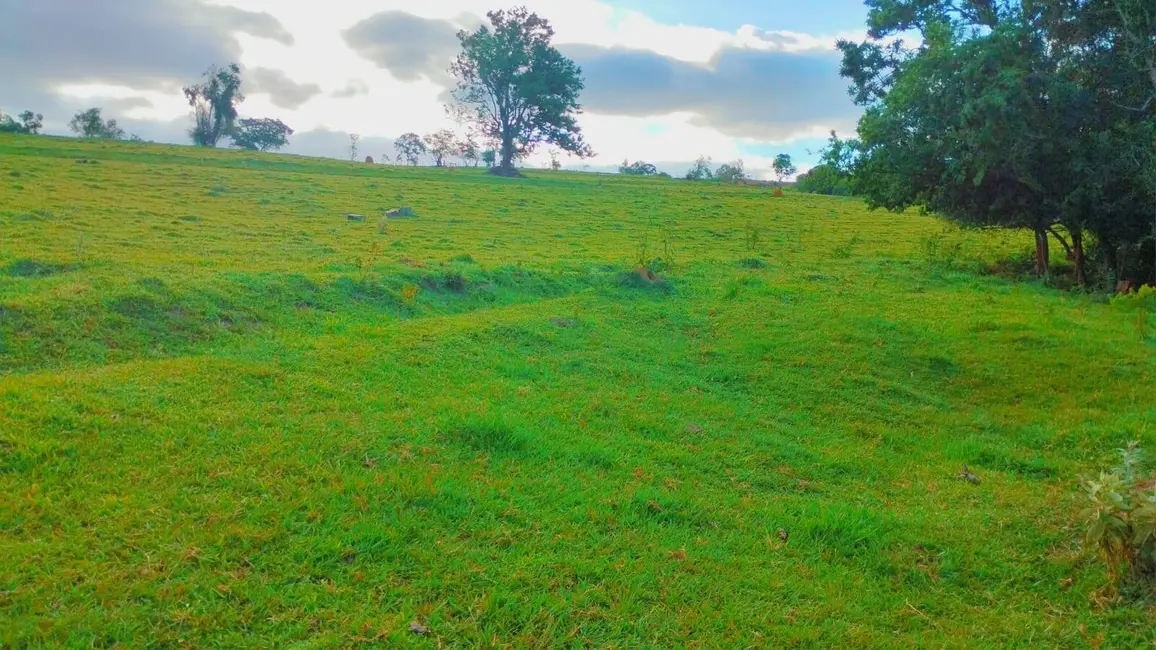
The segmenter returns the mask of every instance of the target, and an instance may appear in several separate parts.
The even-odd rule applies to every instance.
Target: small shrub
[[[847,259],[851,257],[855,248],[862,240],[860,236],[857,234],[845,243],[837,246],[833,250],[834,257],[840,259]]]
[[[458,272],[451,271],[444,274],[441,285],[448,290],[458,293],[466,291],[467,281],[464,275]]]
[[[784,195],[782,188],[776,187],[773,192],[773,197],[778,198],[782,198]]]
[[[957,265],[962,253],[962,241],[948,241],[949,230],[946,229],[938,233],[929,235],[923,239],[922,245],[925,258],[930,266],[940,266],[951,267]]]
[[[43,262],[30,259],[21,259],[10,264],[7,271],[8,275],[12,277],[31,278],[41,278],[65,272],[69,270],[68,266],[62,264],[47,262]]]
[[[1112,306],[1117,309],[1126,312],[1134,313],[1136,328],[1141,342],[1146,338],[1149,314],[1156,311],[1156,287],[1146,285],[1134,292],[1120,294],[1114,297],[1111,302]]]
[[[407,284],[401,288],[401,295],[404,302],[408,305],[412,305],[420,291],[420,286],[413,284]]]
[[[739,266],[753,270],[765,269],[768,265],[763,260],[756,258],[746,258],[739,261]]]
[[[759,246],[761,234],[759,228],[750,222],[747,222],[744,228],[744,242],[747,252],[756,252]]]
[[[1149,595],[1156,595],[1156,477],[1141,477],[1142,450],[1138,442],[1132,442],[1119,451],[1122,457],[1121,463],[1115,469],[1100,473],[1097,479],[1083,481],[1091,504],[1083,513],[1086,527],[1085,536],[1089,546],[1095,548],[1105,563],[1114,587],[1135,585],[1149,590]]]

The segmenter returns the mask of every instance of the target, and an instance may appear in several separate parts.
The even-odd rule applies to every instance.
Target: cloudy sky
[[[710,155],[716,164],[742,158],[749,169],[762,173],[777,152],[791,153],[805,169],[830,129],[852,132],[858,115],[838,74],[839,58],[833,44],[838,37],[862,38],[866,11],[860,0],[694,0],[525,0],[509,4],[472,0],[117,0],[0,0],[0,110],[10,114],[29,108],[45,114],[46,131],[65,134],[68,119],[76,110],[99,105],[131,132],[155,141],[187,142],[188,109],[179,87],[196,80],[210,63],[240,62],[248,98],[241,108],[242,117],[278,117],[297,130],[288,152],[333,157],[348,156],[348,133],[362,134],[361,155],[393,154],[392,139],[408,130],[422,133],[453,126],[441,108],[452,81],[445,70],[458,50],[456,30],[478,26],[487,10],[524,4],[552,22],[557,47],[582,67],[586,85],[580,122],[598,157],[588,161],[564,160],[568,167],[614,168],[624,159],[649,161],[672,173],[681,173],[698,155]],[[541,154],[526,164],[539,166],[546,159]]]

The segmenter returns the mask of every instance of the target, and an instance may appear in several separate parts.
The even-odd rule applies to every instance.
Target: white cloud
[[[409,0],[327,0],[323,3],[276,0],[206,0],[210,3],[273,15],[293,38],[292,43],[241,33],[233,35],[241,50],[240,62],[246,69],[263,68],[280,71],[295,84],[320,86],[321,92],[293,110],[275,106],[267,94],[253,93],[242,107],[243,115],[280,117],[299,131],[324,129],[390,138],[407,131],[426,132],[451,125],[438,99],[444,88],[425,78],[405,83],[353,51],[343,39],[342,32],[363,19],[383,11],[401,10],[426,18],[465,22],[463,16],[482,16],[491,4],[470,0],[441,0],[417,4]],[[555,42],[648,50],[669,58],[709,66],[721,49],[730,48],[797,53],[831,50],[836,37],[860,38],[862,33],[826,35],[766,31],[750,24],[732,32],[703,27],[660,24],[640,12],[616,9],[598,0],[523,0],[528,8],[548,18],[556,30]],[[744,140],[706,125],[700,117],[689,112],[635,117],[585,114],[579,120],[599,156],[593,164],[616,164],[624,158],[682,162],[707,153],[718,163],[744,157],[749,168],[769,168],[770,160],[741,154]],[[94,100],[144,97],[151,105],[131,107],[123,116],[141,120],[169,121],[189,113],[182,96],[157,90],[142,91],[126,86],[75,84],[57,88],[64,96]],[[781,141],[825,135],[826,125],[813,125],[776,138]],[[544,159],[544,154],[529,162],[532,166]]]

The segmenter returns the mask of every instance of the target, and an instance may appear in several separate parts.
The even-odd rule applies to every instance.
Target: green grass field
[[[975,269],[1029,248],[1027,235],[959,231],[928,215],[870,213],[857,201],[791,193],[777,200],[764,188],[541,172],[513,181],[470,170],[412,169],[173,147],[0,135],[0,647],[793,647],[1141,647],[1156,641],[1156,607],[1106,599],[1102,566],[1080,553],[1078,478],[1111,461],[1112,450],[1137,435],[1156,450],[1155,339],[1101,300],[983,274]],[[413,205],[417,218],[377,223],[382,209]],[[634,270],[657,257],[670,267],[653,283]],[[978,486],[955,478],[963,463],[982,478]]]

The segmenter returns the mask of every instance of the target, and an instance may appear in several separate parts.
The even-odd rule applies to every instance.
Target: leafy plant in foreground
[[[1126,582],[1144,584],[1156,596],[1156,477],[1141,477],[1142,448],[1135,440],[1119,451],[1122,457],[1120,465],[1112,470],[1100,473],[1098,478],[1083,482],[1092,504],[1084,513],[1086,528],[1085,535],[1089,546],[1097,549],[1106,566],[1113,583],[1117,587]]]

